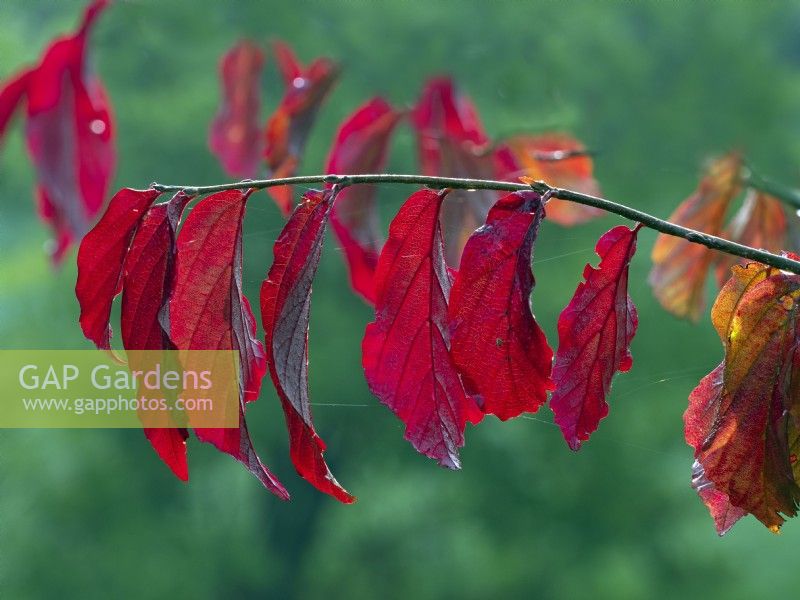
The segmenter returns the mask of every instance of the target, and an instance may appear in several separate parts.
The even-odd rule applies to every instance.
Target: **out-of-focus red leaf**
[[[270,374],[281,401],[286,418],[290,441],[290,456],[299,474],[318,489],[345,503],[351,503],[355,500],[336,480],[324,459],[325,444],[314,429],[308,393],[308,328],[310,312],[312,282],[318,266],[324,238],[325,226],[336,191],[328,190],[324,192],[312,191],[306,193],[303,200],[296,208],[274,245],[274,261],[261,288],[261,309]]]
[[[169,325],[162,322],[174,281],[175,236],[178,224],[184,209],[191,197],[179,191],[168,203],[152,206],[142,220],[135,234],[125,261],[122,286],[121,333],[124,347],[128,350],[169,350],[174,348],[168,333]],[[159,456],[170,469],[183,481],[188,480],[188,471],[185,442],[189,432],[184,428],[154,428],[146,427],[143,432]]]
[[[253,447],[244,418],[245,403],[257,398],[266,368],[264,349],[257,337],[255,320],[247,300],[242,291],[242,225],[248,193],[232,190],[214,194],[200,201],[190,213],[178,235],[174,288],[169,304],[170,338],[178,349],[217,350],[238,350],[240,354],[241,383],[240,424],[238,429],[197,428],[194,433],[202,441],[211,443],[243,464],[259,479],[266,488],[282,499],[288,499],[288,494],[280,482],[261,462]]]
[[[286,43],[280,40],[275,40],[272,45],[275,58],[285,85],[290,87],[296,78],[302,77],[303,66],[299,61],[291,47]]]
[[[0,89],[0,142],[6,127],[17,109],[25,97],[31,75],[31,70],[26,70],[13,77]]]
[[[665,309],[679,317],[687,317],[695,321],[699,319],[705,306],[705,284],[708,270],[715,257],[715,252],[704,246],[685,239],[660,233],[652,251],[653,266],[649,278],[654,294]],[[668,221],[713,235],[721,235],[728,206],[740,190],[740,172],[742,165],[741,157],[735,152],[712,163],[707,170],[696,192],[679,205]]]
[[[354,290],[370,303],[374,303],[374,272],[383,242],[375,199],[375,185],[358,185],[346,188],[339,192],[330,217],[332,227],[343,249],[349,270],[351,284]],[[357,174],[381,172],[385,166],[390,137],[402,113],[393,110],[384,99],[376,97],[364,104],[345,120],[338,132],[331,148],[326,167],[325,173]]]
[[[516,181],[520,176],[543,181],[552,186],[564,188],[598,197],[601,193],[599,186],[593,175],[593,162],[590,156],[578,154],[585,151],[584,145],[573,137],[564,133],[548,133],[535,136],[520,135],[509,138],[498,143],[495,152],[495,161],[498,178]],[[548,220],[567,226],[579,224],[605,214],[599,209],[551,197],[546,206]]]
[[[797,403],[794,395],[799,378],[798,311],[800,307],[800,277],[754,263],[744,266],[733,266],[732,276],[722,289],[712,310],[712,320],[725,347],[725,358],[722,364],[705,377],[690,395],[688,408],[684,416],[686,441],[695,448],[695,459],[716,495],[711,503],[702,485],[698,490],[711,511],[720,535],[729,529],[741,512],[751,513],[776,533],[787,516],[795,516],[800,490],[794,477],[787,433],[791,427],[790,416]]]
[[[288,177],[294,175],[303,153],[306,141],[316,118],[317,112],[337,78],[339,73],[339,66],[327,58],[318,58],[305,68],[300,65],[287,45],[282,42],[276,42],[273,47],[286,85],[286,89],[280,104],[268,121],[266,128],[266,145],[264,156],[273,178]],[[286,216],[291,212],[293,204],[293,194],[291,186],[274,186],[267,190]]]
[[[76,294],[81,309],[80,322],[84,335],[99,348],[109,349],[112,330],[109,321],[113,299],[122,291],[123,269],[132,239],[148,209],[160,193],[153,190],[135,190],[121,189],[112,199],[104,215],[97,224],[83,239],[78,252],[78,277],[76,285]]]
[[[599,425],[599,421],[608,414],[607,397],[615,371],[629,371],[632,361],[629,346],[638,324],[637,313],[627,290],[629,265],[635,252],[638,228],[630,229],[624,226],[617,226],[604,234],[597,243],[596,250],[601,259],[597,269],[587,264],[584,270],[584,281],[579,284],[571,301],[561,314],[558,322],[559,342],[553,369],[554,392],[549,403],[569,447],[577,451],[580,446]]]
[[[489,141],[483,129],[474,106],[469,98],[458,93],[450,78],[436,78],[427,82],[411,115],[416,132],[421,172],[425,175],[491,179],[495,171]],[[451,193],[441,212],[447,265],[457,267],[465,244],[472,232],[484,222],[490,208],[497,199],[498,194],[490,190],[465,191],[457,189]]]
[[[29,152],[37,172],[37,196],[40,214],[53,230],[56,239],[52,256],[55,262],[60,262],[73,240],[81,238],[88,230],[104,202],[114,166],[113,127],[108,100],[99,80],[88,72],[86,65],[86,39],[94,21],[107,4],[107,0],[97,0],[86,9],[80,29],[75,34],[58,39],[48,47],[38,65],[24,71],[5,86],[0,94],[0,135],[17,105],[24,101],[26,105],[26,139]]]
[[[723,237],[744,245],[762,249],[778,254],[786,247],[789,225],[782,203],[775,198],[763,192],[750,189],[742,205],[724,231]],[[731,275],[731,267],[735,264],[741,264],[746,261],[729,254],[717,253],[716,275],[718,283],[721,288]]]
[[[447,193],[423,190],[413,194],[403,205],[391,224],[388,239],[380,255],[375,277],[376,303],[375,321],[367,326],[362,346],[365,375],[372,392],[397,415],[406,426],[405,437],[421,453],[437,460],[440,465],[455,469],[461,467],[457,449],[463,445],[466,421],[478,422],[483,415],[472,399],[466,395],[449,351],[447,304],[451,281],[444,259],[439,217],[440,206]]]
[[[530,296],[535,283],[531,267],[534,244],[544,212],[540,196],[534,192],[518,192],[502,197],[489,212],[486,224],[473,233],[466,245],[450,296],[449,315],[452,357],[462,376],[466,390],[473,396],[484,413],[493,414],[502,420],[513,418],[524,412],[534,412],[546,401],[548,389],[552,389],[550,374],[553,353],[543,332],[534,319],[530,306]]]
[[[233,177],[252,178],[256,176],[262,153],[262,139],[260,123],[261,100],[260,95],[260,78],[264,62],[264,54],[257,45],[249,41],[241,41],[224,55],[220,64],[220,77],[222,88],[222,100],[220,108],[211,125],[209,136],[209,145],[212,151],[219,159],[226,172]]]

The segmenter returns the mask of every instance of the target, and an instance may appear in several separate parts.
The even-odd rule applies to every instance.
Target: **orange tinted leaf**
[[[800,296],[800,277],[750,262],[746,267],[733,266],[733,275],[721,291],[712,311],[712,320],[725,346],[725,358],[722,364],[704,378],[689,398],[689,406],[684,416],[686,441],[694,447],[697,464],[694,468],[695,486],[714,517],[719,533],[724,533],[735,521],[737,510],[752,514],[773,531],[777,531],[786,516],[795,516],[800,493],[793,471],[787,431],[792,436],[790,411],[795,408],[798,380],[798,311]]]
[[[716,254],[704,246],[679,237],[660,234],[657,239],[652,254],[654,265],[649,278],[654,294],[665,309],[677,316],[698,320],[705,306],[704,288],[708,270]],[[718,236],[722,230],[726,213],[730,203],[740,190],[741,157],[737,154],[730,154],[711,164],[696,191],[677,207],[668,220],[680,225]]]
[[[266,147],[263,153],[272,178],[282,178],[294,175],[303,153],[306,141],[316,119],[317,112],[337,78],[339,73],[339,66],[327,58],[318,58],[305,68],[299,63],[288,45],[279,41],[272,44],[286,87],[281,103],[268,121],[266,128]],[[294,204],[291,186],[275,186],[267,190],[286,216],[290,213]]]
[[[731,221],[723,234],[723,237],[747,246],[763,249],[773,253],[779,253],[786,246],[788,230],[788,221],[783,206],[779,200],[765,193],[754,190],[750,190],[743,204]],[[730,276],[732,265],[746,261],[728,254],[718,254],[716,274],[720,288]]]
[[[495,153],[495,162],[499,178],[514,180],[521,177],[542,181],[552,186],[565,188],[590,195],[600,196],[599,186],[593,175],[593,160],[587,155],[573,155],[569,153],[585,151],[585,147],[577,140],[565,133],[549,133],[537,136],[522,135],[509,138],[499,144]],[[570,226],[584,222],[603,214],[601,209],[582,205],[572,202],[551,198],[546,205],[547,219],[565,226]]]

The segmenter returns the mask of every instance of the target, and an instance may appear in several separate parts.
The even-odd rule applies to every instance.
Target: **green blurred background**
[[[469,598],[499,597],[592,598],[796,596],[800,577],[792,558],[800,545],[800,523],[790,522],[777,537],[748,517],[720,540],[704,507],[689,487],[691,452],[683,441],[681,416],[693,385],[722,357],[718,339],[707,320],[696,326],[676,320],[656,305],[645,282],[654,235],[644,230],[632,269],[630,292],[639,308],[640,327],[633,344],[634,368],[614,381],[610,416],[579,453],[568,451],[546,407],[533,417],[502,424],[493,418],[467,433],[462,472],[447,472],[415,453],[403,439],[400,423],[368,393],[360,366],[360,339],[371,312],[349,289],[335,244],[327,244],[315,289],[310,342],[313,402],[360,406],[316,406],[315,418],[337,478],[360,499],[353,507],[340,505],[297,478],[288,460],[287,439],[278,402],[269,386],[248,413],[257,448],[294,494],[291,504],[276,500],[230,458],[191,440],[189,485],[180,482],[161,464],[139,431],[0,431],[0,593],[9,598],[80,597]],[[120,160],[115,186],[143,187],[150,182],[201,184],[226,180],[206,145],[207,127],[218,105],[217,60],[239,38],[283,37],[305,61],[323,54],[343,61],[344,75],[321,113],[300,172],[319,173],[338,122],[369,96],[382,93],[394,104],[412,103],[427,76],[448,71],[473,98],[490,133],[566,128],[600,151],[596,171],[606,196],[665,217],[693,188],[706,157],[738,146],[763,173],[792,184],[800,181],[800,4],[787,2],[515,2],[462,1],[200,2],[121,1],[102,17],[92,39],[92,61],[108,86],[117,117]],[[48,236],[33,214],[31,169],[17,124],[0,152],[0,346],[7,348],[88,348],[77,327],[74,252],[60,272],[51,270],[42,248]],[[608,217],[570,230],[544,223],[536,250],[535,313],[553,341],[558,314],[574,290],[599,234],[620,220]],[[73,29],[83,3],[7,0],[0,2],[0,79],[34,60],[53,35]],[[250,201],[245,238],[245,290],[255,298],[282,220],[265,194]],[[415,171],[413,136],[404,127],[393,140],[390,171]],[[263,83],[267,114],[280,99],[279,80],[271,63]],[[410,189],[384,186],[380,201],[395,209]]]

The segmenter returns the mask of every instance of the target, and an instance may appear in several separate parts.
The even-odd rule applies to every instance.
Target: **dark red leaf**
[[[478,422],[483,414],[465,393],[449,351],[447,303],[451,282],[444,260],[439,214],[445,192],[422,190],[412,195],[404,204],[390,226],[388,239],[380,255],[375,277],[376,303],[376,320],[367,326],[362,346],[364,371],[372,392],[397,415],[406,426],[405,437],[421,453],[437,460],[443,467],[460,468],[458,448],[463,446],[466,421]]]
[[[88,7],[81,27],[75,35],[58,39],[46,51],[39,65],[20,77],[24,80],[27,103],[26,135],[28,148],[37,172],[40,213],[53,229],[57,238],[53,259],[59,261],[72,241],[84,235],[103,204],[115,163],[111,114],[105,92],[99,80],[88,72],[85,59],[87,34],[95,19],[107,4],[107,0],[98,0]],[[10,96],[20,94],[18,90]]]
[[[159,193],[153,190],[133,190],[121,189],[112,199],[104,215],[97,224],[83,239],[78,252],[78,277],[76,287],[76,294],[81,309],[80,322],[84,335],[99,348],[109,349],[112,330],[109,321],[113,300],[122,290],[123,267],[133,237],[144,215]]]
[[[222,59],[219,67],[222,90],[222,102],[219,110],[211,125],[209,136],[209,145],[213,153],[219,158],[226,173],[234,177],[251,178],[256,176],[262,153],[262,140],[260,124],[261,101],[260,96],[260,78],[264,62],[264,54],[257,45],[249,41],[242,41],[226,53]]]
[[[559,342],[553,369],[554,392],[549,403],[569,447],[575,450],[597,429],[600,420],[608,414],[607,397],[615,371],[629,371],[632,361],[629,346],[637,328],[638,320],[636,310],[627,292],[629,264],[635,252],[638,228],[630,229],[624,226],[617,226],[604,234],[597,243],[596,251],[602,260],[597,268],[586,265],[583,276],[585,281],[579,284],[571,301],[561,314],[558,322]]]
[[[124,346],[128,350],[144,350],[175,349],[168,335],[168,324],[162,323],[163,310],[167,304],[174,282],[175,237],[178,224],[184,209],[191,198],[180,191],[169,203],[152,206],[143,219],[134,237],[127,256],[124,269],[121,318],[121,334]],[[188,471],[185,442],[189,432],[184,428],[145,428],[144,433],[159,456],[181,480],[188,481]]]
[[[175,284],[169,304],[170,338],[178,349],[239,350],[241,375],[240,425],[238,429],[197,428],[194,433],[202,441],[211,443],[243,464],[273,493],[283,499],[288,499],[288,494],[280,482],[261,462],[252,445],[244,417],[244,404],[257,398],[266,367],[263,347],[257,337],[255,320],[247,300],[242,291],[242,225],[248,193],[232,190],[214,194],[200,201],[190,213],[178,235]]]
[[[490,145],[471,100],[457,92],[450,78],[435,78],[427,83],[412,113],[412,122],[417,132],[417,140],[421,172],[426,175],[491,179],[495,172]],[[498,194],[490,190],[467,191],[457,190],[450,195],[442,210],[441,219],[448,266],[457,267],[464,246],[471,233],[484,222],[490,208],[497,199]]]
[[[316,114],[338,76],[340,67],[326,58],[318,58],[305,69],[299,64],[288,46],[282,42],[276,42],[273,47],[286,84],[286,89],[280,104],[267,123],[266,132],[266,147],[264,156],[273,178],[280,178],[294,175],[303,153],[306,141],[316,118]],[[267,190],[286,216],[291,212],[293,204],[293,194],[291,186],[275,186]]]
[[[343,249],[347,261],[352,288],[371,304],[374,303],[374,272],[383,242],[375,199],[375,185],[358,185],[345,188],[339,192],[330,217],[332,227]],[[386,165],[387,153],[391,135],[402,113],[394,111],[384,99],[376,97],[358,108],[340,127],[330,151],[325,172],[332,174],[380,173]]]
[[[503,421],[525,412],[534,412],[546,401],[548,389],[552,389],[550,378],[553,353],[532,314],[529,301],[535,283],[531,268],[533,249],[539,226],[544,213],[540,196],[533,192],[518,192],[502,197],[489,212],[486,224],[473,233],[466,245],[450,296],[449,314],[451,338],[451,354],[462,376],[466,390],[475,397],[484,413],[493,414]]]
[[[286,418],[290,441],[290,455],[298,473],[315,487],[345,503],[351,503],[355,500],[335,479],[323,457],[325,445],[314,429],[308,393],[308,330],[310,311],[312,282],[318,266],[324,239],[325,226],[336,191],[311,191],[306,193],[303,200],[296,208],[274,245],[274,262],[261,289],[261,309],[270,374],[281,401]]]

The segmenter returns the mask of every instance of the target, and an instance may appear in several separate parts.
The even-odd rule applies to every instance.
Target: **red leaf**
[[[345,253],[353,289],[371,304],[374,303],[374,272],[383,242],[375,199],[375,185],[358,185],[345,188],[339,192],[330,217],[332,227]],[[382,98],[376,97],[358,108],[340,127],[329,154],[325,172],[348,174],[375,173],[382,171],[386,164],[388,147],[391,135],[402,114],[393,110]]]
[[[303,68],[290,46],[281,40],[275,40],[273,43],[273,51],[282,77],[286,86],[291,86],[296,78],[301,77]]]
[[[160,194],[153,190],[121,189],[112,199],[104,215],[97,224],[83,239],[78,252],[78,277],[76,287],[76,294],[81,309],[80,322],[84,335],[99,348],[109,349],[112,330],[109,321],[113,298],[122,291],[123,266],[133,237],[148,208]]]
[[[267,123],[265,159],[271,171],[271,177],[280,178],[294,175],[302,155],[308,135],[315,121],[317,112],[338,76],[339,70],[338,66],[327,58],[318,58],[305,69],[299,64],[288,46],[281,42],[276,42],[273,47],[286,84],[286,90],[280,104]],[[293,194],[291,186],[275,186],[267,190],[286,216],[291,212],[293,204]]]
[[[416,130],[421,172],[426,175],[491,179],[495,172],[489,142],[470,99],[458,93],[449,78],[436,78],[427,83],[412,114],[412,122]],[[488,190],[469,191],[458,190],[451,193],[442,210],[441,218],[447,262],[451,267],[457,267],[465,243],[474,230],[484,222],[490,208],[499,196],[496,192]]]
[[[690,405],[684,416],[686,442],[697,448],[701,448],[712,429],[722,384],[724,364],[720,364],[702,380],[690,397]],[[701,463],[697,459],[692,466],[692,486],[708,509],[714,521],[718,534],[723,535],[741,518],[747,514],[746,510],[732,505],[729,496],[718,488],[709,480]]]
[[[14,100],[21,101],[23,92],[27,100],[26,137],[29,151],[37,172],[40,214],[53,229],[57,240],[53,258],[58,262],[74,239],[78,239],[85,234],[103,204],[114,166],[115,156],[110,108],[103,88],[98,79],[89,74],[85,62],[86,37],[95,19],[107,4],[107,0],[98,0],[87,8],[82,25],[76,34],[56,40],[46,51],[39,65],[20,75],[3,90],[4,101],[0,103],[0,129],[12,112]]]
[[[594,196],[600,196],[599,186],[593,175],[593,163],[591,157],[584,155],[575,155],[559,159],[559,153],[583,152],[585,148],[582,143],[566,133],[548,133],[536,136],[516,136],[499,143],[495,153],[495,160],[498,171],[498,178],[515,181],[520,177],[524,176],[534,180],[541,180],[553,186],[565,188]],[[580,224],[605,213],[600,209],[562,200],[551,198],[547,204],[547,220],[566,226]]]
[[[539,226],[544,213],[540,196],[533,192],[518,192],[502,197],[490,211],[486,224],[472,235],[466,245],[450,296],[449,316],[451,337],[451,354],[463,378],[466,390],[475,397],[484,413],[494,414],[503,421],[525,412],[534,412],[546,401],[548,389],[552,389],[550,374],[553,353],[532,314],[529,301],[535,283],[531,268],[533,249]]]
[[[404,204],[390,226],[388,239],[380,255],[375,278],[376,300],[376,319],[367,326],[362,346],[364,371],[372,392],[397,415],[406,426],[405,436],[419,452],[437,460],[443,467],[460,468],[458,450],[464,443],[464,431],[467,420],[478,422],[483,414],[465,393],[449,351],[447,303],[451,282],[444,260],[439,214],[445,192],[422,190],[412,195]]]
[[[774,532],[778,531],[786,516],[794,516],[800,496],[800,488],[795,480],[787,435],[794,428],[798,374],[798,308],[800,304],[800,280],[798,276],[753,263],[743,266],[733,266],[732,276],[721,290],[712,310],[712,320],[725,348],[725,358],[722,364],[704,378],[690,396],[687,410],[684,416],[686,441],[695,448],[695,458],[703,470],[705,477],[722,496],[720,503],[724,507],[726,498],[731,506],[753,515]],[[721,523],[717,506],[701,494],[715,519],[720,534],[732,524],[730,517]]]
[[[143,219],[135,235],[126,259],[124,269],[121,320],[121,331],[124,347],[129,350],[144,350],[175,349],[168,335],[168,325],[162,324],[162,310],[167,304],[174,282],[175,234],[182,212],[191,198],[180,191],[169,203],[152,206]],[[144,433],[159,456],[181,480],[188,480],[185,440],[189,437],[186,428],[145,428]]]
[[[723,535],[728,532],[738,520],[748,513],[744,510],[732,505],[727,494],[717,489],[708,479],[701,464],[696,459],[692,466],[692,477],[691,484],[707,507],[714,521],[718,534]]]
[[[579,284],[571,301],[561,314],[558,321],[559,343],[553,369],[555,388],[550,404],[558,424],[570,448],[578,450],[582,441],[586,441],[608,412],[607,397],[615,371],[628,371],[632,363],[629,346],[638,324],[637,312],[627,292],[629,264],[635,252],[638,227],[631,230],[623,226],[617,226],[604,234],[597,243],[596,250],[601,259],[599,266],[594,268],[587,264],[583,274],[585,281]]]
[[[219,158],[226,173],[234,177],[251,178],[256,176],[260,159],[263,151],[261,147],[262,141],[259,119],[261,106],[260,91],[260,78],[264,62],[264,54],[256,44],[248,41],[241,41],[224,55],[219,67],[223,96],[220,108],[212,123],[209,135],[209,145],[213,153]]]
[[[240,424],[238,429],[199,428],[194,431],[199,440],[211,443],[243,464],[273,493],[283,499],[288,499],[288,494],[282,485],[260,461],[251,442],[244,417],[244,404],[257,398],[266,368],[264,350],[256,335],[256,324],[249,304],[242,291],[242,225],[248,193],[234,190],[216,193],[200,201],[188,216],[178,235],[175,286],[169,304],[170,336],[177,349],[238,350],[240,354],[241,381]]]
[[[1,140],[6,127],[20,104],[25,97],[29,83],[31,71],[26,70],[15,76],[0,89],[0,140]]]
[[[311,301],[311,285],[319,263],[324,237],[325,226],[336,191],[310,191],[296,208],[274,245],[274,262],[261,289],[261,308],[270,374],[281,401],[289,430],[291,458],[299,474],[315,487],[345,503],[351,503],[355,500],[335,479],[323,457],[325,445],[314,429],[308,394],[308,329]]]

